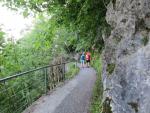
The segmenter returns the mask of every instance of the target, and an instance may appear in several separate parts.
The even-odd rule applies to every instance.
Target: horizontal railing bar
[[[11,79],[22,76],[35,71],[47,68],[57,66],[64,64],[71,63],[69,62],[63,62],[63,63],[51,65],[49,65],[41,67],[28,71],[27,71],[20,73],[10,76],[0,79],[0,83],[3,82],[4,82]]]

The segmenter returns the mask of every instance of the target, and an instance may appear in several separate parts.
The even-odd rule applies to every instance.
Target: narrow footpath
[[[94,69],[90,68],[82,68],[77,76],[73,79],[61,87],[57,88],[56,89],[54,92],[49,95],[44,96],[42,97],[27,109],[22,113],[87,113],[89,108],[91,98],[92,94],[93,87],[96,80],[96,73]]]

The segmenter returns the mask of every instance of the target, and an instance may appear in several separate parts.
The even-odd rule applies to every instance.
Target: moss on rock
[[[148,36],[145,36],[142,40],[143,45],[146,46],[148,44],[149,40]]]
[[[115,68],[115,64],[113,63],[109,64],[108,63],[106,71],[110,74],[112,74],[113,73]]]

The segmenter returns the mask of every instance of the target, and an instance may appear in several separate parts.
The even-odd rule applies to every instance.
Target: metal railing
[[[65,65],[70,62],[65,62],[67,63],[63,63],[54,65],[50,65],[42,67],[28,71],[18,74],[8,77],[1,79],[0,80],[0,113],[20,113],[29,106],[36,100],[44,94],[45,94],[52,89],[56,87],[59,82],[63,82],[65,79]]]

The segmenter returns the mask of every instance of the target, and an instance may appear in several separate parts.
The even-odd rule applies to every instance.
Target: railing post
[[[47,82],[48,84],[47,79],[48,81],[47,72],[47,68],[44,69],[45,77],[45,94],[47,94]]]
[[[61,63],[61,81],[63,81],[64,77],[64,66],[62,61]]]
[[[65,63],[62,64],[64,64],[63,67],[63,76],[64,78],[63,79],[65,80]]]
[[[52,82],[52,89],[54,89],[55,85],[55,78],[53,68],[53,66],[51,67],[52,69],[51,68],[52,73],[51,71],[52,75],[51,76]]]

